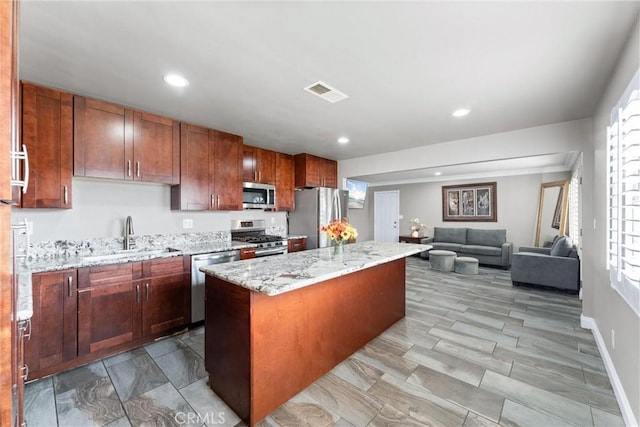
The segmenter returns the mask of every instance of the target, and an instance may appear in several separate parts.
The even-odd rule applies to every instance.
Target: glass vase
[[[343,242],[336,242],[336,243],[334,246],[334,254],[343,254],[344,250],[344,246]]]

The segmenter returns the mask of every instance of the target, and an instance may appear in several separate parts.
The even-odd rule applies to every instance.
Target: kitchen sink
[[[179,252],[179,250],[170,248],[162,248],[164,249],[150,250],[141,250],[137,249],[129,250],[124,250],[109,254],[86,256],[82,259],[87,262],[96,262],[114,260],[130,258],[147,257],[155,256],[175,252]]]

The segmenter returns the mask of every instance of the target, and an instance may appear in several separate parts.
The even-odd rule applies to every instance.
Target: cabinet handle
[[[26,381],[28,377],[29,371],[28,365],[25,363],[21,369],[24,373],[22,376],[23,380],[25,380]]]
[[[220,208],[220,196],[218,195],[217,194],[216,199],[217,207]]]
[[[261,171],[258,171],[258,180],[260,183],[261,179]]]
[[[137,161],[136,164],[136,176],[139,177],[140,177],[140,161]]]
[[[127,163],[127,176],[130,177],[131,177],[131,160],[128,160]]]
[[[214,198],[214,194],[211,194],[211,208],[214,208],[215,206]]]
[[[146,301],[149,301],[150,289],[149,283],[147,283],[145,284],[146,290]]]
[[[68,296],[71,297],[73,296],[73,278],[74,277],[70,276],[68,278]]]
[[[254,171],[254,181],[258,181],[258,172],[256,171]]]
[[[30,340],[32,328],[31,319],[28,319],[24,321],[21,321],[19,325],[19,329],[21,333],[21,337]]]
[[[63,186],[64,190],[64,203],[65,205],[68,204],[68,188],[65,184],[65,186]]]
[[[140,285],[136,285],[136,303],[140,303]]]

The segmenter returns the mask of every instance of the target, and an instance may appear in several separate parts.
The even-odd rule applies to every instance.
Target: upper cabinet
[[[71,94],[27,83],[22,83],[22,142],[26,147],[29,154],[29,184],[27,192],[21,195],[20,206],[24,208],[72,208],[71,193],[73,141],[73,98]]]
[[[245,145],[243,148],[243,160],[242,164],[243,170],[243,182],[251,182],[271,184],[275,184],[276,178],[276,152],[260,148]]]
[[[181,165],[180,184],[171,188],[171,208],[175,210],[242,210],[242,137],[193,125],[181,123]]]
[[[276,155],[276,210],[281,211],[293,211],[294,207],[295,197],[294,193],[295,189],[294,184],[295,180],[294,165],[294,159],[292,155],[277,152]]]
[[[306,153],[294,155],[295,163],[295,187],[325,187],[338,188],[337,169],[337,162],[332,160],[311,155]]]
[[[174,120],[146,113],[130,110],[118,105],[74,95],[74,117],[73,121],[74,137],[74,175],[101,178],[109,178],[175,184],[179,183],[180,151],[179,124]]]

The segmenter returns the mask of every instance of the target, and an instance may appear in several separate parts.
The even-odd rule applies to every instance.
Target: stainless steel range
[[[256,252],[256,257],[260,257],[272,255],[285,254],[288,252],[288,243],[286,239],[281,236],[266,234],[266,221],[261,219],[259,220],[231,220],[231,232],[232,240],[239,242],[252,243],[257,245]]]

